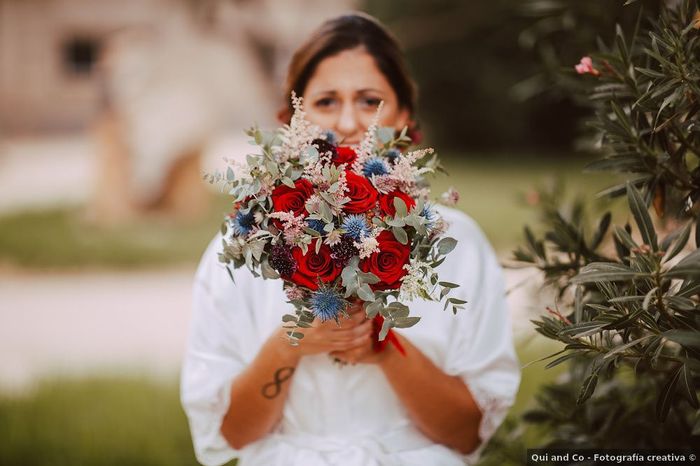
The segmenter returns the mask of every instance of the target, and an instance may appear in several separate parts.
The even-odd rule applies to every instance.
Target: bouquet
[[[269,134],[253,128],[248,131],[260,153],[247,155],[246,163],[230,162],[226,172],[204,176],[211,182],[221,182],[233,198],[233,209],[222,224],[223,248],[219,258],[233,279],[231,268],[247,267],[255,276],[283,280],[286,295],[296,311],[282,318],[292,344],[298,344],[304,334],[298,329],[309,327],[314,319],[342,321],[352,303],[360,303],[375,326],[375,349],[380,351],[390,340],[401,349],[390,328],[405,328],[417,324],[419,317],[411,316],[406,303],[418,297],[429,300],[445,300],[445,309],[451,305],[455,314],[465,301],[446,297],[456,284],[440,281],[435,269],[455,247],[456,240],[443,236],[446,226],[429,199],[430,191],[424,176],[441,169],[433,149],[407,150],[410,143],[406,128],[399,134],[392,128],[377,127],[379,110],[358,148],[338,145],[334,133],[324,131],[306,120],[301,98],[292,95],[292,101],[295,111],[289,124]]]

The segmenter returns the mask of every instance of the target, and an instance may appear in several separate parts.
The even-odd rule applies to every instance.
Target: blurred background
[[[290,54],[322,20],[352,9],[367,11],[386,23],[403,45],[420,89],[419,120],[428,144],[437,148],[450,175],[434,179],[436,194],[453,185],[462,195],[458,206],[479,222],[505,264],[520,241],[523,226],[536,217],[537,189],[559,179],[569,192],[593,193],[609,184],[609,178],[581,174],[589,156],[579,139],[586,106],[557,89],[547,68],[571,67],[587,52],[598,31],[610,31],[620,8],[600,1],[587,2],[584,24],[562,16],[544,23],[522,5],[545,9],[554,2],[503,0],[407,0],[0,0],[0,464],[196,465],[178,394],[178,373],[189,321],[191,280],[200,255],[217,230],[230,202],[201,180],[201,171],[224,166],[223,158],[245,155],[249,146],[243,130],[254,122],[272,128],[282,100],[282,84]],[[509,296],[519,355],[523,364],[552,352],[552,342],[540,341],[528,320],[542,313],[537,274],[525,269],[508,269]],[[554,378],[558,371],[530,365],[525,371],[514,414],[525,408],[539,385]],[[545,41],[562,29],[576,29],[579,42]]]

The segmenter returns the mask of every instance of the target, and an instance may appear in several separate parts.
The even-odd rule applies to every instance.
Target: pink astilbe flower
[[[352,166],[353,171],[358,174],[362,174],[362,170],[366,161],[374,156],[374,152],[377,145],[377,140],[376,136],[379,120],[379,116],[385,102],[382,101],[378,106],[375,114],[356,152],[357,156]]]
[[[389,173],[397,188],[412,195],[414,184],[421,176],[432,171],[432,169],[426,167],[420,168],[414,165],[414,163],[425,156],[434,153],[432,148],[416,150],[400,155],[395,162]]]
[[[382,194],[387,194],[397,189],[397,181],[390,175],[372,175],[370,180],[377,191]]]
[[[587,56],[584,57],[582,57],[579,64],[575,65],[575,69],[577,73],[582,75],[585,74],[590,74],[594,76],[599,76],[601,72],[593,67],[593,63],[591,58]]]
[[[306,120],[306,114],[303,108],[303,99],[292,92],[291,98],[294,109],[294,113],[289,124],[284,126],[280,132],[280,138],[282,141],[280,152],[276,154],[279,162],[285,162],[291,158],[298,158],[310,145],[312,140],[322,137],[323,132],[321,128]]]
[[[304,218],[300,216],[295,216],[293,212],[289,211],[290,212],[273,212],[269,214],[269,218],[277,219],[281,221],[283,225],[283,234],[286,243],[297,245],[301,242],[302,238],[305,234],[303,229],[306,225]]]

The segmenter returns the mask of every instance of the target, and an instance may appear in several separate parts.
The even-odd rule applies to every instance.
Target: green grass
[[[79,207],[70,207],[21,212],[0,217],[0,263],[29,268],[71,268],[88,266],[118,268],[129,268],[154,265],[168,265],[194,262],[199,258],[209,240],[218,229],[226,209],[227,200],[217,197],[208,217],[194,223],[178,222],[160,218],[145,218],[127,225],[113,228],[100,227],[83,220],[83,210]]]
[[[0,464],[31,466],[71,466],[80,465],[103,466],[197,466],[186,419],[180,405],[177,380],[155,381],[142,376],[115,375],[84,378],[52,378],[39,383],[36,389],[21,396],[0,393]],[[539,384],[553,379],[562,369],[544,371],[542,363],[525,368],[517,401],[510,414],[516,415],[526,408]],[[551,343],[538,340],[533,344],[521,346],[518,351],[522,364],[552,352]]]
[[[0,464],[32,466],[46,465],[57,466],[91,465],[96,466],[157,466],[196,466],[185,416],[179,405],[176,383],[158,383],[141,378],[109,377],[97,377],[88,379],[62,379],[44,381],[36,391],[25,397],[1,397],[0,403]]]
[[[99,228],[84,221],[82,208],[68,207],[37,211],[30,211],[0,216],[0,264],[30,268],[129,267],[191,263],[199,258],[205,246],[218,229],[230,201],[225,197],[216,197],[209,215],[194,223],[179,223],[160,218],[147,218],[119,228]],[[482,227],[498,251],[507,251],[520,242],[523,224],[536,222],[535,212],[522,201],[524,193],[554,177],[561,177],[569,187],[569,191],[592,194],[610,184],[612,177],[580,173],[585,162],[576,158],[546,159],[524,159],[516,156],[485,159],[452,156],[443,158],[443,162],[450,176],[437,176],[432,183],[435,197],[452,185],[460,191],[461,199],[458,207],[473,217]]]

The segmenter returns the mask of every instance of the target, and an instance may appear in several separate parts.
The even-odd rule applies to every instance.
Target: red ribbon
[[[390,329],[387,334],[385,339],[381,341],[379,340],[379,336],[384,320],[383,316],[381,314],[377,314],[372,320],[373,328],[372,336],[373,340],[373,348],[375,352],[382,352],[390,342],[404,357],[406,353],[404,348],[401,344],[395,333]]]

